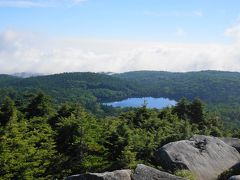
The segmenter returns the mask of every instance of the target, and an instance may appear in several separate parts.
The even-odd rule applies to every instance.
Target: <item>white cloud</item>
[[[233,26],[227,29],[224,33],[227,37],[230,37],[235,39],[236,40],[240,40],[240,23],[238,23]]]
[[[29,72],[51,73],[81,71],[88,71],[99,72],[103,71],[120,72],[136,70],[148,70],[183,71],[205,70],[210,69],[221,70],[240,71],[240,43],[226,44],[202,44],[184,43],[138,42],[126,41],[83,39],[73,38],[75,39],[51,39],[38,34],[18,32],[11,30],[7,30],[0,34],[0,73],[6,73],[21,72],[25,71]]]
[[[186,34],[185,30],[183,29],[184,28],[178,27],[176,31],[176,36],[181,37],[185,36]]]
[[[80,4],[88,0],[0,0],[0,7],[7,7],[24,8],[39,8],[50,7],[67,6],[67,7]]]

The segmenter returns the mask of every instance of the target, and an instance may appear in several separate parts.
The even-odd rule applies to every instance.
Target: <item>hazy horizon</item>
[[[0,0],[0,73],[11,74],[18,72],[29,72],[51,74],[65,72],[123,72],[143,70],[149,70],[179,72],[209,70],[232,71],[240,71],[240,2],[236,0],[226,1],[224,0],[220,2],[216,0],[211,1],[203,0],[190,1],[184,0],[180,1],[176,0],[167,1],[145,0],[119,1],[105,0]]]
[[[133,72],[160,72],[177,73],[184,73],[201,72],[218,72],[235,73],[240,73],[240,71],[232,71],[214,70],[207,70],[189,71],[181,71],[183,72],[175,71],[170,71],[152,70],[135,70],[137,71],[132,71],[114,72],[103,72],[85,71],[65,71],[57,73],[44,73],[38,72],[40,73],[30,72],[23,72],[5,73],[1,73],[0,71],[0,75],[9,75],[22,77],[26,75],[26,77],[40,76],[44,76],[60,74],[69,73],[89,73],[106,74],[110,75],[115,74],[117,74]]]

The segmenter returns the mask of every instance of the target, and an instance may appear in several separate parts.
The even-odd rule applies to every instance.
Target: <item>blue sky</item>
[[[238,64],[238,47],[240,36],[240,0],[133,0],[19,0],[0,0],[0,41],[0,57],[5,60],[0,61],[1,68],[0,71],[7,73],[18,71],[28,71],[32,70],[50,73],[68,71],[122,71],[146,69],[153,70],[185,71],[211,69],[240,71],[240,61]],[[51,64],[51,58],[56,62],[62,64],[62,68],[52,71]],[[181,63],[183,59],[189,59],[189,61],[183,60],[186,65],[179,67],[172,63]],[[96,65],[96,61],[100,67],[91,68],[90,62]],[[220,61],[216,52],[221,52],[218,56],[227,58]],[[107,68],[101,67],[100,63],[110,65]],[[13,65],[23,63],[22,69],[21,67]],[[65,54],[55,54],[61,51],[65,51]],[[70,47],[72,54],[66,52]],[[31,66],[40,65],[38,69]],[[222,50],[226,50],[226,54],[222,54]],[[137,68],[132,66],[137,63]],[[231,67],[228,61],[232,62]],[[119,49],[120,54],[116,54]],[[77,54],[78,50],[82,54]],[[76,64],[72,68],[71,64]],[[150,59],[154,62],[149,63]],[[104,60],[109,58],[113,60]],[[128,58],[133,55],[132,59]],[[50,62],[48,66],[46,62]],[[211,52],[208,51],[213,48]]]
[[[119,1],[113,0],[91,0],[75,3],[71,0],[53,1],[43,0],[37,1],[23,0],[19,1],[15,0],[0,0],[0,13],[1,21],[0,25],[1,29],[12,28],[18,30],[23,30],[47,33],[47,34],[59,36],[71,36],[104,38],[144,40],[151,40],[176,41],[176,33],[180,28],[184,33],[186,37],[179,37],[180,33],[177,40],[197,42],[221,41],[225,40],[223,33],[226,28],[234,24],[240,15],[240,0],[195,0],[191,1],[187,0],[123,0]],[[24,2],[33,2],[33,5],[26,3],[24,6]],[[22,2],[22,6],[18,2]]]

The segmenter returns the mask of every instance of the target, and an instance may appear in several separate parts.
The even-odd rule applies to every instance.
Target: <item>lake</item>
[[[171,100],[167,98],[158,98],[148,97],[144,97],[142,98],[130,98],[120,101],[113,102],[107,103],[103,103],[106,105],[116,107],[139,107],[143,106],[144,102],[145,100],[148,108],[154,108],[161,109],[167,107],[176,105],[177,102],[175,100]]]

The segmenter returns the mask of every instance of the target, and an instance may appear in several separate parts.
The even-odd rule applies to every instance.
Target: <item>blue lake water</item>
[[[158,98],[146,97],[142,98],[129,98],[121,101],[106,103],[103,104],[115,107],[139,107],[143,106],[144,102],[145,100],[148,108],[154,108],[161,109],[167,107],[176,105],[177,102],[175,100],[171,100],[167,98]]]

